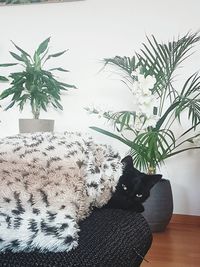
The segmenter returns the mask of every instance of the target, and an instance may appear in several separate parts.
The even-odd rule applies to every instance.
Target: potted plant
[[[174,77],[176,70],[191,53],[193,47],[200,39],[199,33],[189,33],[181,37],[166,43],[159,43],[155,37],[147,37],[147,44],[143,44],[143,48],[131,58],[118,56],[104,59],[105,65],[112,65],[121,71],[122,80],[127,86],[135,102],[133,110],[115,112],[109,111],[102,111],[95,108],[85,108],[91,113],[100,115],[113,123],[116,133],[97,127],[90,127],[99,132],[116,139],[122,142],[130,148],[129,152],[132,156],[135,167],[150,174],[155,173],[166,159],[183,152],[193,149],[199,149],[200,145],[194,141],[199,138],[199,134],[195,132],[200,122],[200,77],[198,73],[194,73],[186,79],[182,86],[179,85],[180,90],[176,88]],[[149,200],[145,203],[146,211],[144,215],[150,223],[153,231],[160,231],[164,230],[172,215],[173,207],[171,188],[169,180],[161,179],[161,182],[156,185],[152,190]],[[174,130],[174,126],[177,121],[182,122],[182,116],[187,114],[188,127],[184,124],[185,129],[180,134]],[[152,215],[153,217],[147,218]]]
[[[15,105],[19,106],[20,111],[22,111],[25,104],[29,103],[33,115],[33,119],[19,119],[19,126],[20,132],[53,131],[54,121],[52,120],[43,120],[39,119],[41,110],[47,111],[47,109],[50,105],[57,109],[63,110],[61,103],[61,92],[66,91],[70,88],[76,88],[75,86],[57,80],[53,73],[55,71],[69,72],[61,67],[57,67],[46,70],[44,67],[47,61],[53,58],[63,55],[67,50],[49,55],[49,44],[50,38],[48,38],[41,43],[40,43],[33,56],[30,55],[14,43],[13,44],[19,53],[10,52],[13,58],[18,61],[22,69],[21,71],[13,72],[7,77],[10,79],[10,87],[3,91],[0,96],[0,100],[12,97],[10,103],[5,109],[6,111]],[[6,66],[6,64],[2,64],[2,66]]]

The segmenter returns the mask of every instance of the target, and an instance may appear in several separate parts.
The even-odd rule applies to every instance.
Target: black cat
[[[104,207],[107,208],[123,209],[128,210],[132,210],[138,212],[143,212],[144,208],[142,204],[150,195],[150,189],[163,177],[160,174],[150,175],[143,173],[134,168],[132,158],[131,156],[127,156],[121,161],[124,166],[122,176],[121,176],[117,185],[116,190],[113,194],[112,198],[109,201]]]

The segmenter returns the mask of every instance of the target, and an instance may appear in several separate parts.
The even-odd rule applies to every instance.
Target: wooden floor
[[[151,248],[145,258],[148,262],[143,261],[141,267],[200,267],[200,224],[188,224],[176,223],[172,222],[164,233],[155,233],[153,236],[153,243]]]

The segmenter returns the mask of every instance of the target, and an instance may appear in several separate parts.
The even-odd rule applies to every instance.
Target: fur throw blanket
[[[119,154],[115,152],[109,146],[95,143],[91,137],[77,133],[66,132],[62,134],[43,133],[27,134],[17,135],[0,139],[0,252],[10,250],[14,252],[38,250],[44,252],[48,251],[57,252],[70,250],[78,245],[79,222],[91,213],[93,207],[100,207],[107,203],[114,191],[122,171]]]

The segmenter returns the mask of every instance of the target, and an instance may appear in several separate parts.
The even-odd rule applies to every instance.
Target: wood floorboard
[[[200,225],[170,223],[166,231],[162,233],[153,233],[153,242],[151,247],[145,258],[150,262],[143,261],[140,267],[200,267]]]

